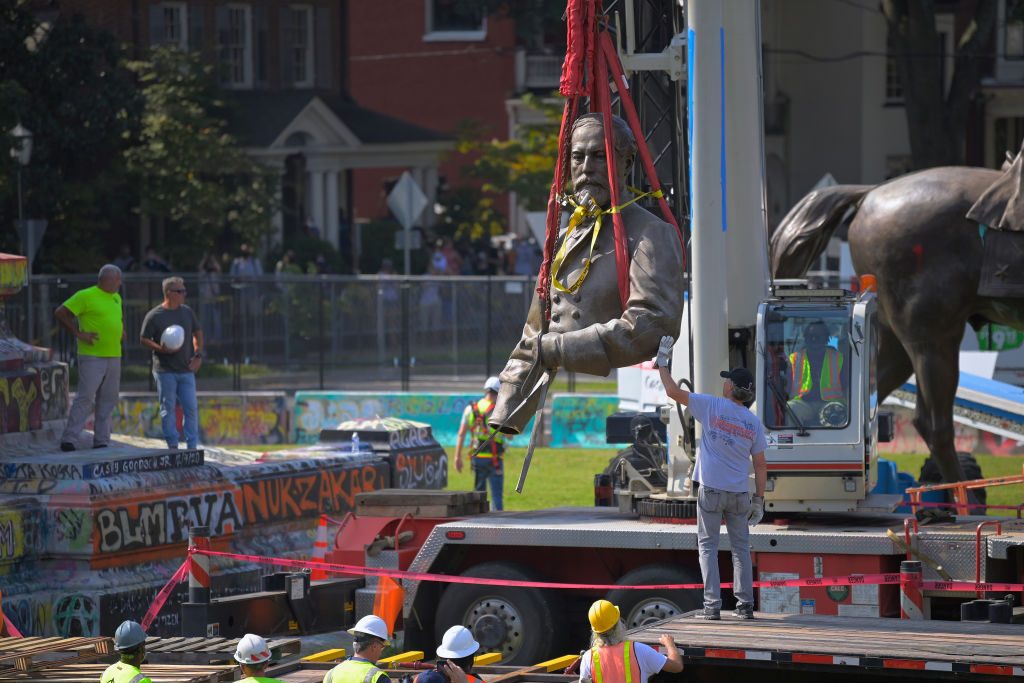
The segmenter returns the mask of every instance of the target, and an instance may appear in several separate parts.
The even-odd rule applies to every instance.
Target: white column
[[[751,327],[755,326],[758,303],[767,295],[768,270],[763,101],[763,76],[761,60],[760,4],[759,0],[722,0],[727,52],[725,67],[726,101],[726,155],[728,186],[726,202],[728,220],[727,255],[730,276],[728,280],[728,322],[731,327]]]
[[[726,262],[727,217],[732,225],[732,219],[725,211],[727,193],[733,191],[727,184],[723,158],[727,150],[725,132],[722,125],[725,110],[731,105],[723,100],[726,55],[733,45],[726,45],[723,27],[723,9],[720,0],[692,0],[687,3],[688,18],[688,103],[690,126],[690,172],[692,215],[692,301],[694,348],[693,386],[697,392],[718,394],[722,381],[718,373],[728,368],[727,309],[726,295],[728,284],[726,274],[735,272]],[[687,359],[680,358],[675,368],[687,367]]]
[[[726,246],[727,231],[725,205],[728,188],[724,174],[725,139],[723,102],[725,47],[723,33],[723,11],[719,0],[688,0],[687,5],[687,55],[689,170],[692,221],[691,225],[692,295],[686,302],[682,328],[673,352],[673,375],[677,378],[691,378],[696,392],[719,395],[722,381],[718,373],[728,367],[727,273]],[[692,495],[688,472],[691,464],[681,448],[682,426],[673,412],[669,426],[670,447],[668,489],[669,495]],[[688,324],[693,328],[693,364],[691,377],[689,334]]]
[[[429,203],[423,214],[423,221],[425,226],[432,227],[436,222],[437,217],[434,211],[434,206],[437,200],[438,178],[438,167],[435,165],[424,168],[424,181],[423,190],[429,201]]]
[[[326,190],[325,213],[325,224],[324,235],[327,240],[336,247],[339,247],[338,184],[338,170],[331,170],[326,172],[325,176]]]
[[[325,224],[324,201],[324,172],[320,170],[314,170],[310,172],[310,214],[313,220],[320,232],[321,237],[325,237],[326,224]]]

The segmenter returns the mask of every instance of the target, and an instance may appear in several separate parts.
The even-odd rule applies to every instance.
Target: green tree
[[[122,67],[120,50],[111,34],[88,27],[80,16],[61,15],[51,23],[39,21],[21,0],[0,0],[0,130],[7,132],[19,121],[33,132],[32,162],[22,170],[25,217],[46,219],[50,223],[35,266],[36,271],[93,272],[115,251],[125,225],[131,221],[132,198],[123,192],[124,170],[120,155],[133,139],[142,105],[131,74]],[[5,150],[12,142],[8,137],[0,163],[0,249],[21,252],[18,237],[11,227],[17,216],[16,166]]]
[[[276,178],[269,169],[250,158],[227,132],[223,114],[227,105],[216,86],[212,67],[202,63],[198,55],[163,46],[154,50],[147,61],[129,63],[142,88],[144,108],[138,144],[125,151],[127,167],[138,187],[142,211],[168,219],[175,225],[179,244],[186,244],[193,253],[213,247],[227,226],[240,240],[257,241],[269,231]]]
[[[964,149],[967,124],[973,101],[980,91],[981,80],[991,62],[991,46],[998,6],[996,1],[957,2],[957,25],[965,27],[963,32],[955,36],[952,59],[942,51],[942,39],[936,27],[936,4],[934,0],[882,0],[881,10],[887,22],[889,50],[896,60],[902,86],[913,165],[915,169],[964,163]],[[950,86],[947,91],[944,75],[949,68],[953,69]]]
[[[448,191],[438,200],[444,208],[441,221],[455,237],[474,239],[503,232],[508,221],[497,208],[499,194],[515,193],[519,204],[527,211],[538,211],[546,209],[557,153],[559,125],[562,109],[560,102],[525,94],[523,99],[525,103],[544,114],[544,122],[519,126],[516,136],[508,140],[484,139],[478,126],[471,123],[462,124],[455,151],[474,160],[461,169],[462,176],[478,183],[478,187],[463,187]]]

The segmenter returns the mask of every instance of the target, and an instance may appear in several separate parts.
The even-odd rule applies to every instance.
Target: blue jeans
[[[731,548],[733,567],[733,592],[738,604],[753,605],[752,570],[749,540],[748,517],[751,501],[749,492],[729,492],[711,488],[701,485],[698,490],[698,541],[699,559],[704,585],[704,608],[709,609],[721,609],[718,551],[721,524],[724,517]]]
[[[472,457],[472,466],[475,476],[474,491],[486,491],[488,482],[490,483],[491,495],[491,511],[503,511],[503,468],[495,468],[492,458]]]
[[[169,448],[178,449],[179,437],[176,424],[176,402],[181,404],[184,415],[184,433],[188,448],[193,449],[198,448],[199,434],[198,411],[195,377],[194,373],[153,372],[157,385],[163,435]]]

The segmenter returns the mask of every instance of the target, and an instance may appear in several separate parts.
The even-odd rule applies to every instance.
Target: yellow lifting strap
[[[606,210],[599,207],[588,208],[576,202],[575,198],[567,195],[566,200],[571,204],[576,207],[570,218],[565,237],[559,249],[552,262],[552,283],[556,290],[568,293],[574,293],[581,287],[589,272],[596,243],[601,228],[603,215],[620,213],[623,209],[636,202],[647,197],[661,198],[663,194],[661,190],[646,192],[642,192],[636,188],[628,187],[636,196],[628,202],[610,208]],[[576,281],[567,286],[558,279],[557,275],[565,258],[569,237],[587,218],[592,218],[595,222],[591,238],[589,256],[585,259],[582,271]]]

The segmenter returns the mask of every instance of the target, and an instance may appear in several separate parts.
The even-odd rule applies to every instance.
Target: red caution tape
[[[922,589],[940,591],[967,591],[976,592],[981,591],[1012,592],[1024,592],[1024,584],[1016,583],[978,582],[951,581],[923,581],[921,585]]]
[[[164,605],[170,594],[179,582],[183,581],[188,574],[189,568],[191,564],[191,554],[186,559],[163,588],[159,591],[149,609],[146,613],[141,623],[143,630],[147,631]]]
[[[591,590],[657,590],[702,589],[703,583],[683,583],[636,585],[564,583],[554,582],[492,579],[366,567],[324,562],[313,563],[307,560],[302,560],[194,549],[193,553],[217,557],[222,557],[256,563],[290,567],[301,569],[318,569],[331,573],[367,576],[385,576],[395,579],[515,587]],[[754,581],[754,587],[829,586],[899,584],[900,573],[887,573],[761,581]],[[722,583],[722,587],[731,587],[732,583]]]
[[[3,617],[7,633],[9,637],[20,638],[24,637],[5,614]]]

